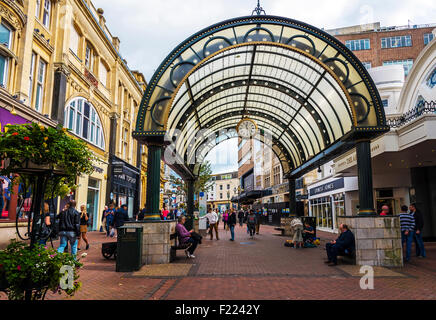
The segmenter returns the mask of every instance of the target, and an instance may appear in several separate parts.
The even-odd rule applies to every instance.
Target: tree
[[[213,184],[211,177],[212,171],[211,167],[210,162],[205,162],[202,166],[201,164],[199,175],[194,185],[194,193],[199,195],[199,192],[208,192],[211,188]],[[181,178],[171,175],[170,176],[169,181],[176,186],[177,190],[176,194],[179,195],[187,196],[187,185]]]

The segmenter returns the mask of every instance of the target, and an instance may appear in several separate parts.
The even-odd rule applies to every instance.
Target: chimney
[[[120,46],[120,39],[117,37],[113,37],[112,39],[112,43],[117,51],[118,52],[119,52]]]

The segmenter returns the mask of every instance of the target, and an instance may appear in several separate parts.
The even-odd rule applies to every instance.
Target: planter
[[[11,171],[18,174],[21,173],[28,173],[32,174],[45,173],[50,173],[52,172],[57,175],[62,175],[66,172],[63,168],[55,166],[48,164],[37,164],[28,159],[22,162],[20,167],[11,168]],[[10,164],[10,160],[9,158],[4,160],[4,168],[8,168]]]

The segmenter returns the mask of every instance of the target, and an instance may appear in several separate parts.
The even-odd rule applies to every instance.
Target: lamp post
[[[230,192],[228,189],[227,193],[227,197],[229,206],[228,209],[230,209]]]

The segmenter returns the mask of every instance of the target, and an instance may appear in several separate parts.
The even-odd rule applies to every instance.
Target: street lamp
[[[230,209],[230,192],[228,189],[227,193],[227,197],[229,205],[228,209]]]

